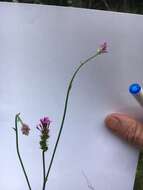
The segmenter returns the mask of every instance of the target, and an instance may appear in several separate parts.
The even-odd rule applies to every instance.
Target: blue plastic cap
[[[132,94],[138,94],[140,92],[141,88],[141,86],[139,84],[135,83],[133,84],[131,84],[129,88],[129,92]]]

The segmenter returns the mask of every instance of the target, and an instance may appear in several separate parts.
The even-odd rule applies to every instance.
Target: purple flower
[[[28,125],[24,123],[22,123],[22,125],[21,130],[23,135],[27,135],[28,137],[30,129]]]
[[[47,117],[42,118],[40,119],[40,123],[41,124],[37,125],[37,129],[41,132],[40,140],[40,144],[39,142],[41,148],[43,151],[47,151],[48,149],[47,141],[50,136],[49,135],[49,127],[51,122],[49,118]]]
[[[41,124],[37,125],[37,129],[41,131],[41,133],[48,133],[49,132],[49,128],[51,121],[48,117],[45,117],[40,119],[40,123]]]
[[[40,119],[41,124],[44,126],[47,125],[45,126],[50,125],[51,122],[49,118],[47,117],[43,117],[45,118]]]
[[[107,49],[107,42],[103,42],[105,43],[101,44],[97,51],[99,54],[103,53],[107,53],[108,52]]]

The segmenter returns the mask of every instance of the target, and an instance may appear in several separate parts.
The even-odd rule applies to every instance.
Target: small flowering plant
[[[39,130],[40,134],[40,138],[39,142],[41,151],[42,152],[43,168],[43,181],[42,190],[45,190],[49,175],[53,162],[57,148],[61,135],[63,128],[66,115],[69,97],[73,82],[77,74],[84,65],[99,55],[104,54],[102,53],[107,53],[107,44],[105,41],[104,43],[100,45],[95,54],[87,59],[79,65],[73,74],[68,86],[66,96],[64,107],[63,116],[62,118],[60,127],[56,142],[54,147],[50,162],[48,167],[46,171],[45,156],[46,151],[47,153],[48,147],[48,142],[50,135],[50,128],[51,120],[47,116],[40,119],[39,124],[35,127]],[[21,131],[23,135],[28,136],[30,132],[30,127],[24,122],[22,120],[20,116],[20,113],[17,113],[15,117],[15,127],[13,128],[15,132],[16,136],[16,147],[18,158],[26,180],[29,190],[32,190],[31,184],[28,177],[20,152],[19,147],[19,132],[18,127],[19,129],[19,123],[21,126]],[[89,188],[93,190],[95,189],[90,185],[88,183],[88,188]]]
[[[40,138],[41,136],[40,142],[40,146],[41,150],[45,151],[44,152],[48,150],[47,139],[48,141],[49,135],[49,129],[51,121],[50,120],[48,117],[43,117],[45,118],[40,119],[40,123],[41,124],[37,125],[37,129],[40,131],[41,135]]]

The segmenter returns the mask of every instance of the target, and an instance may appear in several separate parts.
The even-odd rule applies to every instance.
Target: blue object
[[[136,83],[134,83],[130,85],[129,88],[129,92],[132,94],[136,94],[140,92],[141,88],[142,87],[138,84]]]

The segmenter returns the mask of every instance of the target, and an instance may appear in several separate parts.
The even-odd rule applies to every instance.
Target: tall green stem
[[[96,54],[90,57],[80,64],[79,66],[74,73],[72,77],[68,86],[66,97],[65,102],[64,110],[61,124],[57,139],[55,144],[53,152],[49,166],[46,177],[45,178],[45,182],[43,184],[43,190],[45,190],[46,183],[48,179],[51,168],[54,158],[56,151],[59,141],[63,127],[65,119],[67,108],[69,97],[70,91],[72,87],[72,84],[76,75],[81,68],[82,67],[88,62],[97,56],[101,54],[102,53],[98,52]]]
[[[46,174],[45,169],[45,151],[42,151],[42,155],[43,165],[43,184],[45,181]]]
[[[24,166],[20,153],[19,148],[19,144],[18,131],[17,122],[19,118],[19,114],[18,113],[15,117],[15,128],[14,129],[16,133],[16,148],[18,157],[23,171],[27,184],[29,188],[29,190],[31,190],[31,188],[29,180]]]

